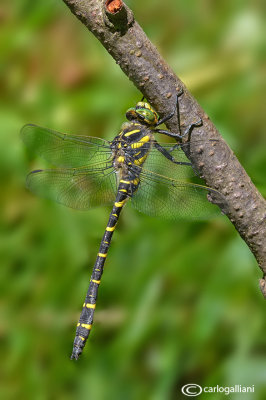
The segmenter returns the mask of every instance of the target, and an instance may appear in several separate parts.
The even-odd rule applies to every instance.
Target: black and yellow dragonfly
[[[161,120],[156,112],[147,102],[138,102],[134,108],[130,108],[126,113],[127,122],[123,123],[120,133],[111,141],[93,137],[85,136],[68,135],[34,125],[25,125],[22,129],[22,139],[28,147],[56,167],[52,169],[36,170],[30,173],[27,178],[27,187],[34,193],[45,198],[52,199],[66,206],[81,210],[85,210],[94,206],[113,204],[105,232],[103,236],[92,273],[88,290],[77,327],[71,359],[78,359],[84,347],[92,327],[94,313],[99,286],[112,236],[117,224],[120,213],[125,203],[130,199],[133,206],[140,211],[152,216],[158,216],[170,218],[188,217],[205,215],[208,204],[205,197],[211,192],[220,198],[220,193],[213,189],[197,183],[188,182],[188,177],[193,171],[190,163],[182,150],[186,150],[190,144],[166,143],[160,145],[155,138],[155,133],[164,134],[176,139],[180,139],[185,135],[189,135],[194,127],[200,125],[201,121],[188,127],[186,131],[182,136],[179,123],[179,134],[173,133],[157,127],[172,117],[177,110],[179,122],[178,95],[176,111]],[[198,143],[204,145],[203,141]]]

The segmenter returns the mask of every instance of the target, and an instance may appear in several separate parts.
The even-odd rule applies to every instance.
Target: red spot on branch
[[[105,4],[106,8],[110,13],[114,14],[120,10],[123,6],[123,2],[120,0],[107,0]]]

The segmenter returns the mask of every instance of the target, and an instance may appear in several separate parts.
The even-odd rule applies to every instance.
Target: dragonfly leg
[[[201,118],[199,118],[199,120],[189,125],[185,130],[183,136],[182,134],[182,138],[184,136],[188,136],[188,141],[190,141],[191,135],[192,132],[195,127],[198,127],[202,125],[203,123]]]
[[[202,119],[200,118],[199,120],[191,124],[185,129],[184,133],[180,134],[171,132],[167,130],[161,129],[154,129],[153,132],[163,134],[176,139],[181,139],[186,136],[188,136],[188,141],[190,140],[193,129],[202,125]],[[174,146],[175,147],[179,146],[178,145],[178,144]]]
[[[154,143],[154,145],[158,151],[160,151],[167,159],[176,164],[181,165],[186,165],[191,166],[193,165],[189,162],[186,162],[176,161],[174,157],[163,147],[155,140]]]
[[[184,133],[181,137],[181,138],[187,135],[188,135],[188,143],[190,142],[191,134],[194,128],[194,127],[198,127],[202,125],[202,119],[200,118],[197,122],[190,124],[186,129]],[[175,150],[181,147],[179,143],[177,143],[174,145],[168,150],[170,153]],[[174,136],[170,135],[172,136],[170,137],[176,137]],[[167,130],[166,132],[168,132]]]
[[[157,122],[156,127],[162,124],[173,117],[176,111],[177,117],[177,124],[178,132],[174,133],[167,130],[161,129],[154,129],[153,131],[158,133],[167,135],[168,136],[176,139],[179,140],[186,136],[188,136],[188,140],[190,140],[191,133],[194,128],[202,125],[202,121],[201,117],[197,122],[191,124],[187,127],[183,133],[182,132],[180,122],[179,101],[179,97],[183,94],[183,90],[181,87],[181,90],[177,93],[176,100],[176,105],[174,110],[168,115]]]
[[[180,119],[179,106],[179,97],[183,94],[183,90],[181,87],[181,90],[177,93],[176,98],[176,104],[174,110],[168,115],[163,118],[159,119],[159,120],[156,125],[157,126],[158,126],[164,123],[168,120],[172,118],[173,117],[175,113],[177,113],[178,123],[178,135],[181,135]]]
[[[154,129],[153,131],[154,133],[158,133],[166,135],[172,138],[179,139],[179,140],[183,138],[184,135],[180,135],[176,133],[171,132],[167,130],[161,129]]]

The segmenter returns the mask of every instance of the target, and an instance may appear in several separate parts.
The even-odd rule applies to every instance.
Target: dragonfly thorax
[[[121,131],[117,137],[113,141],[111,145],[113,152],[113,165],[119,176],[123,179],[131,180],[138,179],[143,165],[147,157],[153,142],[153,134],[149,128],[142,124],[134,122],[127,122],[122,125]]]

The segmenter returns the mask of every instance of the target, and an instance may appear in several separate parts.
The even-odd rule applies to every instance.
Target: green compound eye
[[[155,117],[156,117],[152,111],[142,108],[136,110],[137,115],[139,115],[141,119],[147,123],[151,124],[155,122]]]
[[[131,108],[127,111],[126,115],[127,119],[131,120],[136,119],[143,123],[143,122],[147,124],[148,125],[155,125],[158,121],[159,117],[155,110],[153,109],[149,103],[143,102],[138,102],[135,108]]]

